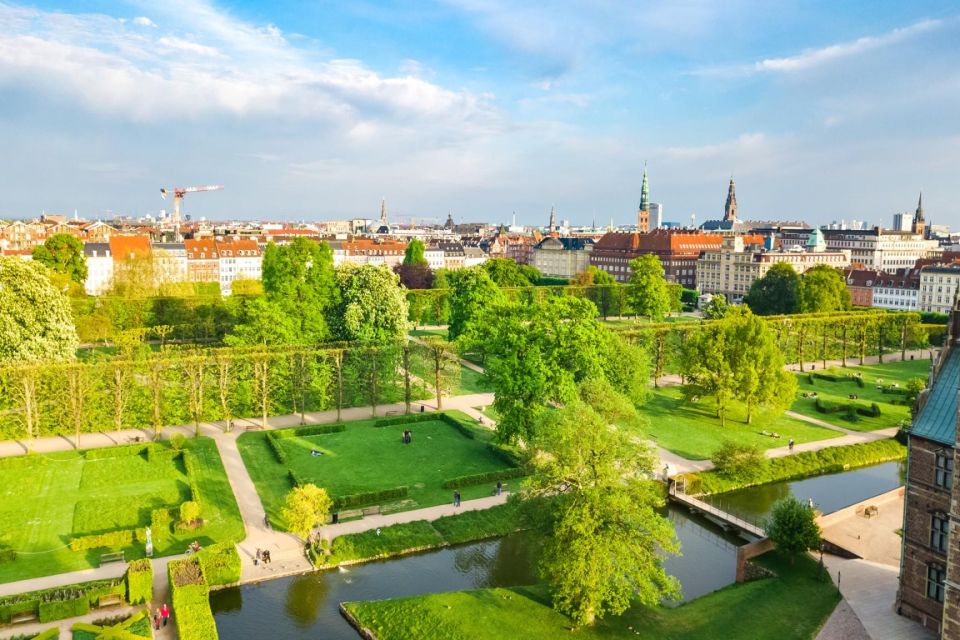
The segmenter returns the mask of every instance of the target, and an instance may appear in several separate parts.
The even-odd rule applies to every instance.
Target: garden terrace
[[[510,454],[491,444],[492,432],[477,426],[474,420],[458,411],[444,413],[415,414],[386,419],[242,434],[238,440],[238,447],[270,520],[275,526],[284,527],[280,511],[286,496],[295,484],[310,483],[325,489],[340,509],[380,504],[383,511],[403,511],[446,503],[452,499],[452,483],[457,484],[464,500],[491,495],[498,477],[517,476],[516,465]],[[402,432],[412,430],[412,443],[402,444]]]
[[[882,364],[843,368],[834,367],[824,371],[817,370],[802,374],[797,374],[798,390],[797,398],[791,407],[792,411],[844,428],[859,431],[870,431],[897,426],[911,420],[911,403],[906,392],[910,379],[921,378],[925,380],[930,366],[930,361],[926,359]],[[851,420],[848,408],[852,404],[856,417]],[[873,404],[879,411],[878,415],[873,408]]]
[[[190,541],[198,540],[204,545],[217,541],[236,541],[244,537],[243,524],[214,442],[205,438],[188,441],[183,451],[175,451],[164,445],[153,444],[25,456],[0,459],[0,483],[4,498],[0,506],[0,583],[97,567],[103,554],[122,550],[127,561],[144,556],[144,527],[151,526],[156,556],[182,553]],[[199,504],[201,521],[193,523],[196,528],[176,529],[180,504],[192,500]]]
[[[684,400],[681,389],[675,386],[654,390],[639,412],[645,416],[648,424],[640,430],[643,435],[652,439],[660,446],[685,458],[693,460],[709,459],[725,440],[755,445],[763,449],[785,447],[791,437],[797,444],[839,437],[841,433],[760,408],[755,410],[752,424],[745,424],[746,411],[742,403],[731,401],[723,427],[716,415],[714,398],[708,396],[695,402]],[[780,434],[779,438],[762,435],[763,431]]]

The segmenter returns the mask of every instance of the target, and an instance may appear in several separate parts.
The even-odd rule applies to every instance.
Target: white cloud
[[[274,25],[253,25],[234,18],[202,0],[171,0],[155,7],[172,31],[143,32],[116,18],[97,14],[65,14],[0,4],[0,85],[26,87],[82,104],[88,110],[145,121],[223,114],[314,118],[340,124],[345,132],[369,130],[371,124],[406,126],[412,121],[428,120],[435,126],[460,128],[464,134],[496,122],[497,116],[488,96],[448,89],[410,74],[398,77],[384,76],[356,60],[325,59],[312,50],[291,45]]]
[[[133,19],[133,24],[139,26],[156,28],[157,26],[150,18],[143,16],[138,16]]]

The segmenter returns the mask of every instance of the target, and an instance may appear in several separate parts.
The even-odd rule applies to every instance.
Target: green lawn
[[[425,640],[439,638],[450,640],[513,640],[522,628],[522,637],[529,640],[549,640],[565,637],[587,640],[640,638],[651,640],[701,640],[709,638],[723,638],[727,640],[811,640],[839,601],[839,593],[829,580],[818,580],[816,563],[804,555],[793,564],[771,552],[757,561],[776,572],[778,577],[732,585],[674,608],[635,606],[622,615],[601,620],[594,626],[572,631],[570,619],[550,608],[548,595],[542,587],[482,590],[435,594],[394,600],[345,603],[345,607],[380,640]]]
[[[409,331],[409,335],[415,337],[435,336],[447,340],[448,336],[448,332],[447,329],[414,329]]]
[[[175,508],[190,497],[189,478],[182,459],[148,459],[144,453],[119,457],[89,458],[82,452],[64,452],[0,459],[0,549],[14,550],[17,554],[13,562],[0,557],[0,583],[89,568],[98,566],[100,554],[110,549],[71,552],[67,545],[72,537],[147,526],[151,524],[151,512],[158,508]],[[203,544],[219,541],[235,541],[245,537],[243,524],[214,442],[208,438],[187,441],[187,447],[196,458],[197,482],[205,525],[202,529],[182,534],[160,531],[153,531],[156,556],[182,553],[191,540],[197,539]],[[127,560],[143,556],[143,544],[137,544],[124,549]]]
[[[895,405],[890,402],[903,396],[883,392],[876,387],[897,384],[903,389],[911,379],[919,377],[926,378],[930,364],[929,360],[917,360],[877,365],[869,365],[843,368],[834,367],[827,370],[797,374],[798,386],[797,397],[790,410],[845,428],[860,431],[869,431],[898,426],[901,422],[910,420],[910,407],[906,405]],[[825,414],[816,410],[816,399],[802,397],[803,393],[816,392],[818,397],[824,400],[845,405],[851,402],[849,395],[854,394],[858,396],[854,403],[868,408],[874,402],[880,407],[882,414],[878,417],[859,415],[856,421],[847,420],[844,413]],[[822,373],[847,377],[860,373],[864,382],[863,388],[853,379],[836,382],[814,377],[813,384],[809,382],[810,374]]]
[[[754,444],[764,449],[786,446],[789,437],[800,443],[839,437],[841,433],[782,415],[775,415],[765,410],[755,410],[752,424],[745,424],[746,411],[742,404],[734,402],[728,411],[725,426],[721,427],[719,419],[715,416],[714,398],[704,398],[695,403],[684,401],[679,387],[665,387],[653,390],[648,401],[641,409],[641,414],[647,418],[648,424],[643,430],[644,435],[656,441],[658,445],[683,457],[694,460],[709,459],[725,439]],[[778,439],[760,434],[763,430],[779,433],[782,437]]]
[[[488,445],[493,433],[478,428],[467,415],[455,411],[448,414],[466,424],[477,436],[472,440],[442,420],[375,428],[373,420],[346,423],[344,432],[311,436],[284,438],[277,440],[286,452],[287,466],[280,464],[262,432],[245,433],[238,440],[238,446],[269,517],[279,527],[284,527],[279,509],[292,486],[288,471],[291,467],[305,481],[327,489],[332,497],[384,490],[404,486],[408,488],[408,497],[381,505],[387,510],[398,511],[415,509],[445,503],[452,499],[452,490],[441,487],[444,481],[455,477],[510,468]],[[461,488],[463,500],[490,495],[494,482]],[[401,443],[401,434],[406,428],[413,431],[413,442],[409,446]],[[311,456],[311,450],[323,451],[323,456]]]
[[[461,366],[461,378],[458,390],[457,395],[484,393],[488,393],[493,391],[492,386],[484,381],[483,374],[465,366]]]

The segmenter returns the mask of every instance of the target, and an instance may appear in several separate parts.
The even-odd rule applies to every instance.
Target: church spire
[[[386,226],[387,222],[387,211],[385,201],[385,197],[382,197],[381,202],[380,219],[380,223]]]
[[[914,220],[920,222],[924,222],[924,214],[922,204],[922,190],[919,196],[918,205],[915,214]]]
[[[556,226],[555,210],[555,206],[551,206],[551,210],[550,215],[548,229],[549,232],[553,232],[555,230]]]
[[[925,235],[926,225],[925,226],[924,214],[922,204],[922,190],[919,196],[918,205],[914,217],[911,230],[912,234]]]
[[[736,221],[737,217],[737,206],[735,188],[735,183],[733,178],[731,175],[728,188],[728,193],[725,205],[724,217],[724,221]]]
[[[640,211],[649,211],[649,190],[647,169],[645,162],[642,180]]]

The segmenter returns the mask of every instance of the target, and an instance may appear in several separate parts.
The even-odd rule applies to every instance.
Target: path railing
[[[764,529],[756,523],[749,521],[702,500],[685,493],[683,486],[675,482],[669,483],[668,494],[670,498],[694,511],[705,513],[724,524],[734,527],[759,538],[766,537]]]

